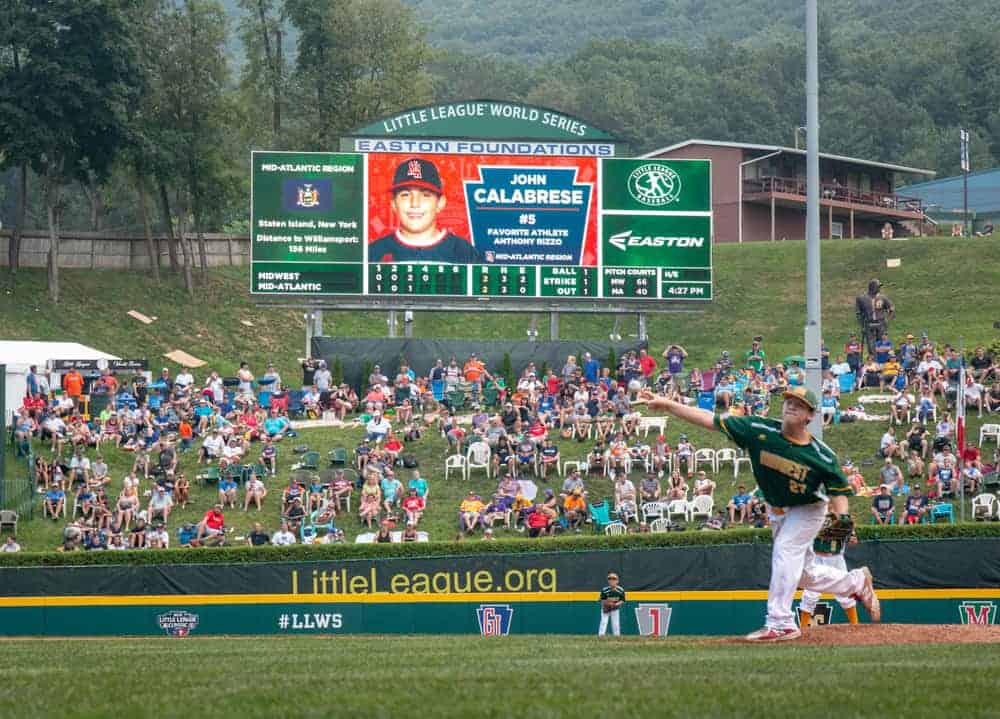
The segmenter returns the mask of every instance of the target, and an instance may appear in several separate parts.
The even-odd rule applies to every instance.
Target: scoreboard
[[[251,248],[251,292],[257,295],[315,296],[380,305],[399,297],[398,308],[476,300],[502,304],[533,300],[548,304],[599,303],[622,306],[642,302],[694,302],[712,300],[712,217],[709,161],[575,157],[258,152],[252,153]]]

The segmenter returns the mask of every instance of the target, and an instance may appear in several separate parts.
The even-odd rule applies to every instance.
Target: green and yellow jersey
[[[624,603],[625,599],[625,592],[620,585],[615,587],[605,586],[600,593],[600,600],[613,599],[617,599]]]
[[[852,492],[834,452],[822,442],[814,438],[804,444],[793,443],[781,433],[781,421],[756,416],[746,417],[715,415],[714,425],[733,442],[747,451],[757,483],[768,504],[777,507],[804,505],[821,501],[821,494],[850,496]]]

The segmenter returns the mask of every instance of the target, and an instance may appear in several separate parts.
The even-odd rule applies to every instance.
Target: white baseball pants
[[[598,635],[602,636],[606,635],[608,626],[610,620],[612,634],[615,636],[620,636],[620,609],[616,609],[605,614],[602,610]]]
[[[796,588],[839,596],[852,596],[861,592],[864,585],[864,574],[859,570],[847,572],[845,568],[836,568],[816,563],[812,544],[823,523],[827,510],[826,501],[780,509],[769,509],[773,537],[772,565],[765,626],[776,629],[797,629],[792,606]]]
[[[843,554],[829,555],[815,555],[815,564],[831,567],[847,572],[846,562]],[[800,609],[812,614],[820,597],[820,593],[813,590],[804,590],[802,594],[800,605]],[[845,610],[855,606],[856,602],[853,596],[838,596],[834,597],[839,605]]]

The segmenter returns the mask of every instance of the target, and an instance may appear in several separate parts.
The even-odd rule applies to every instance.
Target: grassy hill
[[[162,353],[177,347],[206,360],[210,366],[194,372],[199,381],[210,367],[232,375],[241,359],[257,370],[273,360],[284,377],[294,382],[304,342],[301,312],[256,307],[247,292],[247,270],[230,269],[210,273],[192,301],[173,277],[156,286],[144,275],[120,272],[64,271],[63,302],[56,308],[45,300],[44,273],[31,271],[0,278],[0,339],[74,340],[127,357],[146,356],[155,367]],[[827,343],[836,351],[855,327],[853,300],[871,277],[880,277],[899,310],[892,336],[924,330],[937,342],[990,343],[997,339],[995,306],[987,300],[1000,282],[1000,244],[988,239],[925,238],[899,242],[841,241],[823,243],[823,327]],[[801,352],[805,307],[803,242],[722,245],[715,249],[716,301],[696,314],[660,314],[649,316],[650,343],[657,355],[667,342],[680,342],[690,351],[693,365],[705,365],[722,351],[743,352],[754,334],[762,334],[770,358]],[[493,485],[480,476],[468,484],[442,480],[446,445],[440,438],[431,435],[415,446],[423,475],[431,480],[432,492],[426,527],[437,540],[454,537],[456,505],[470,488],[487,495]],[[418,336],[477,338],[520,338],[528,324],[527,316],[482,312],[462,318],[450,313],[419,313],[414,327]],[[835,426],[824,437],[843,458],[871,459],[885,426],[878,422]],[[328,313],[327,333],[340,336],[384,336],[384,313]],[[567,316],[560,321],[563,339],[607,337],[611,317]],[[337,445],[353,448],[361,437],[361,429],[304,431],[300,441],[323,452]],[[20,530],[24,546],[37,549],[54,547],[59,531],[55,523],[34,520]],[[214,491],[197,489],[193,504],[175,517],[180,521],[196,521],[214,499]],[[107,452],[116,491],[133,458],[125,453]],[[279,475],[270,488],[278,491],[296,457],[283,446]],[[689,431],[696,446],[723,446],[720,436]],[[265,526],[276,529],[277,503],[273,493],[264,514]],[[242,534],[256,517],[230,512],[229,520]],[[719,501],[733,493],[732,475],[726,472],[719,479]],[[610,495],[610,483],[602,479],[587,483],[594,497]],[[563,458],[581,458],[587,446],[563,442]],[[158,319],[148,327],[125,316],[133,308]],[[185,455],[181,467],[191,476],[196,472],[193,456]],[[356,518],[343,521],[350,537],[359,530]],[[856,499],[852,508],[867,518],[866,500]],[[8,476],[23,473],[9,456]],[[673,443],[681,430],[672,423],[667,435]],[[971,419],[970,436],[978,437],[979,420]],[[870,484],[877,478],[870,464],[864,470]],[[889,257],[902,260],[898,268],[886,269]]]

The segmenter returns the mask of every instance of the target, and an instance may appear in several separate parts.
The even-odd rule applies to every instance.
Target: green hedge
[[[770,530],[735,529],[723,531],[694,531],[609,537],[601,535],[577,535],[545,539],[517,539],[488,542],[480,541],[386,544],[317,545],[281,547],[251,547],[245,546],[217,548],[62,553],[58,552],[0,554],[0,567],[15,566],[191,564],[338,560],[380,558],[414,558],[502,553],[535,553],[596,550],[613,550],[658,547],[771,543]],[[1000,523],[963,524],[876,527],[862,526],[858,528],[859,540],[866,541],[977,538],[1000,538]]]

